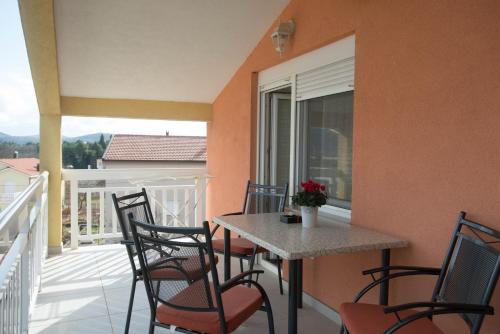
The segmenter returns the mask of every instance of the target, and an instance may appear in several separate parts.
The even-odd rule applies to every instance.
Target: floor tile
[[[68,321],[98,317],[108,315],[108,310],[104,295],[102,288],[94,289],[83,291],[78,291],[74,293],[62,294],[42,293],[37,298],[37,302],[31,317],[31,324],[50,322],[55,319],[58,321]]]
[[[56,322],[39,326],[30,326],[29,331],[30,334],[102,334],[108,334],[113,333],[112,327],[108,316],[104,317],[98,317],[89,319],[73,321],[60,322]]]
[[[104,291],[105,297],[107,304],[108,310],[110,314],[121,313],[127,310],[129,304],[130,292],[131,287],[129,285],[125,287],[111,288],[105,288]],[[145,309],[149,309],[149,306],[146,292],[142,281],[139,281],[136,286],[133,308],[135,310]]]
[[[150,312],[148,308],[144,310],[137,310],[132,313],[129,331],[129,334],[143,334],[148,332],[149,326]],[[119,313],[110,315],[111,322],[113,327],[114,333],[123,333],[125,328],[126,317],[126,313]],[[155,334],[163,334],[172,333],[168,330],[163,328],[157,327],[155,330]]]

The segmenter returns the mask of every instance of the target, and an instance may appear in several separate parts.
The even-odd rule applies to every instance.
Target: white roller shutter
[[[296,81],[296,100],[299,101],[343,92],[353,90],[354,86],[354,57],[350,57],[327,65],[322,66],[312,70],[298,74]]]

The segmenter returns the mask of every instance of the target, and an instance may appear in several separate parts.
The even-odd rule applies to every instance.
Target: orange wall
[[[356,41],[352,223],[383,231],[410,240],[409,249],[393,251],[392,263],[440,266],[459,210],[466,210],[470,217],[500,230],[500,2],[495,0],[401,1],[304,0],[291,2],[279,18],[283,21],[294,18],[297,28],[291,47],[281,59],[273,50],[268,31],[215,101],[213,111],[213,120],[208,126],[208,170],[215,178],[210,183],[208,211],[210,216],[241,209],[245,180],[254,175],[255,157],[255,73],[289,59],[355,33]],[[368,280],[360,275],[361,269],[379,265],[379,254],[374,252],[320,258],[305,262],[305,290],[334,309],[343,301],[349,301]],[[410,279],[391,284],[391,303],[430,299],[433,281]],[[444,318],[438,324],[451,333],[464,332],[460,322]],[[483,333],[500,333],[500,319],[499,315],[487,319]],[[494,303],[500,313],[500,288],[496,289]]]

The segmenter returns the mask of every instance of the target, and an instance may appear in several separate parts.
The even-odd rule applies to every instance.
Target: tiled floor
[[[66,251],[62,256],[52,257],[46,261],[43,277],[43,289],[39,294],[30,324],[30,333],[98,334],[105,333],[123,333],[131,281],[128,259],[123,246],[118,245],[80,247],[78,251]],[[276,275],[266,272],[260,280],[270,296],[275,318],[276,333],[287,333],[287,296],[280,296]],[[338,325],[307,306],[299,311],[299,333],[338,333]],[[147,333],[149,317],[146,294],[142,282],[138,282],[130,333]],[[258,312],[234,333],[240,334],[267,333],[267,321],[264,312]],[[167,329],[157,328],[154,333],[170,333]],[[238,268],[235,263],[234,268]]]

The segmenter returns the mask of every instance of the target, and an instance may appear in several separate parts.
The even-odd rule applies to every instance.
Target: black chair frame
[[[288,182],[283,186],[278,186],[264,185],[253,183],[249,180],[247,183],[244,202],[242,211],[224,214],[223,216],[245,215],[248,212],[249,198],[252,194],[258,194],[259,196],[280,197],[279,212],[283,212],[285,207],[288,193]],[[231,252],[231,257],[239,258],[240,272],[244,272],[243,263],[244,260],[248,262],[249,270],[253,270],[258,250],[258,246],[254,244],[252,255],[248,255]],[[278,275],[280,294],[283,295],[282,263],[282,259],[277,255],[277,263]],[[262,193],[258,193],[259,189],[268,190],[282,191],[282,194]],[[213,237],[220,226],[216,225],[212,230],[211,235]],[[224,254],[216,250],[215,253]],[[256,189],[255,191],[251,191],[252,188]],[[258,274],[256,279],[258,282]]]
[[[499,277],[500,269],[500,254],[498,250],[490,245],[500,243],[500,232],[465,218],[466,212],[460,212],[456,226],[445,258],[441,268],[410,266],[388,266],[375,268],[363,271],[362,275],[371,275],[373,281],[360,291],[352,302],[356,303],[369,291],[382,283],[401,277],[421,275],[433,275],[438,277],[430,302],[417,302],[385,307],[384,314],[394,313],[398,321],[390,327],[385,330],[384,334],[392,334],[416,320],[424,318],[432,319],[433,316],[445,314],[459,314],[469,327],[471,334],[478,334],[480,330],[485,315],[494,315],[494,308],[489,304]],[[496,262],[480,303],[476,304],[447,302],[440,297],[440,293],[447,283],[447,274],[454,268],[458,252],[455,251],[457,246],[462,240],[466,240],[478,246],[496,254]],[[417,308],[425,308],[424,310],[402,318],[398,312]],[[390,273],[384,277],[377,279],[374,274],[383,272]],[[464,234],[465,227],[474,237]],[[485,240],[480,234],[490,237],[492,241]],[[341,333],[348,333],[346,327],[342,326]],[[470,315],[477,315],[471,319]]]
[[[130,294],[124,334],[129,332],[130,323],[134,300],[137,282],[143,279],[141,269],[137,267],[135,260],[137,255],[132,235],[128,233],[129,229],[128,217],[124,217],[123,213],[129,210],[142,208],[147,223],[155,225],[154,220],[145,187],[140,192],[119,197],[112,193],[113,202],[122,234],[123,238],[121,244],[125,245],[132,271],[132,284]]]
[[[156,242],[158,248],[173,248],[186,245],[194,246],[204,250],[207,255],[210,262],[210,267],[212,282],[214,286],[216,303],[213,303],[209,289],[205,288],[209,302],[209,308],[190,307],[187,309],[198,312],[217,311],[219,317],[220,329],[220,333],[224,334],[228,333],[227,331],[222,298],[222,293],[238,285],[251,285],[258,289],[263,299],[264,303],[260,310],[265,311],[267,315],[269,332],[270,334],[274,334],[274,323],[271,305],[268,297],[265,291],[261,285],[255,281],[247,278],[253,274],[258,274],[264,272],[257,270],[243,272],[222,283],[219,282],[214,252],[211,241],[211,234],[208,221],[204,221],[203,226],[198,228],[157,226],[141,222],[134,220],[133,215],[129,214],[129,220],[134,240],[137,250],[147,294],[151,313],[149,333],[152,334],[155,327],[162,327],[170,330],[173,328],[171,325],[162,323],[156,320],[156,315],[157,305],[161,302],[157,293],[155,294],[155,283],[158,283],[158,279],[152,279],[150,273],[152,268],[148,266],[147,260],[144,255],[143,245],[144,240]],[[169,240],[162,236],[171,234],[182,234],[190,241],[177,241],[174,239]],[[175,331],[183,333],[200,333],[186,328],[175,327]],[[146,231],[150,231],[155,237],[140,234],[137,229],[139,227]],[[179,259],[175,258],[168,258],[168,254],[165,254],[166,260],[162,261],[164,263],[170,260],[174,263]],[[203,279],[204,283],[208,283],[208,274],[205,270]],[[203,266],[205,265],[204,258],[200,253],[200,260]],[[204,242],[199,240],[205,238]],[[177,307],[174,305],[168,305],[172,307]],[[188,281],[189,284],[193,283]]]

